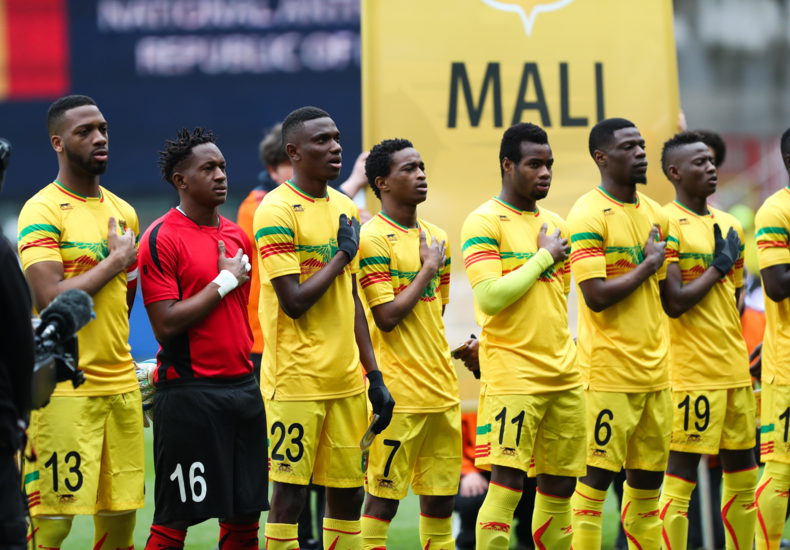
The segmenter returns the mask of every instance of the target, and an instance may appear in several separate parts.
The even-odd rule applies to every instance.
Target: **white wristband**
[[[212,282],[219,285],[218,291],[222,299],[223,298],[238,286],[238,280],[229,270],[222,270]]]

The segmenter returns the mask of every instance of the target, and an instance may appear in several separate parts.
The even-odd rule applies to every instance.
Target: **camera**
[[[75,389],[85,381],[83,372],[78,369],[79,357],[78,341],[76,333],[95,316],[92,310],[93,302],[88,294],[81,290],[73,289],[62,293],[46,308],[41,313],[35,335],[35,363],[31,389],[30,408],[34,410],[46,406],[58,382],[70,381]]]

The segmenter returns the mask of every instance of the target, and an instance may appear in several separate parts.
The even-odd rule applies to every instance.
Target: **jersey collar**
[[[511,211],[519,215],[527,214],[531,214],[535,217],[539,217],[539,209],[536,205],[536,209],[533,211],[529,211],[521,210],[507,203],[498,197],[494,196],[493,200],[506,209]]]
[[[403,232],[407,234],[410,230],[406,227],[396,222],[387,216],[383,212],[379,212],[377,215],[386,223]],[[417,225],[416,231],[422,231],[418,220]]]
[[[322,198],[313,197],[300,189],[289,180],[283,183],[296,194],[306,200],[312,203],[325,200],[327,203],[329,200],[328,187],[327,189],[326,196]]]
[[[599,192],[608,200],[624,208],[627,205],[632,205],[639,209],[640,203],[639,193],[637,191],[636,198],[636,202],[632,204],[630,203],[626,203],[615,198],[607,192],[600,186],[595,189]]]
[[[100,195],[98,198],[85,196],[70,190],[62,184],[56,180],[54,180],[53,183],[58,190],[72,198],[81,202],[96,201],[103,204],[104,198],[103,191],[101,187],[99,187]]]
[[[714,217],[713,212],[711,211],[709,206],[707,204],[707,212],[705,216],[701,216],[694,212],[689,208],[685,206],[677,200],[673,200],[673,204],[678,208],[684,212],[695,217],[699,218],[703,218],[710,217],[712,220]]]

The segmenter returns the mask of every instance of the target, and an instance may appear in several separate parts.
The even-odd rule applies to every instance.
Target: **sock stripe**
[[[489,484],[494,485],[510,491],[516,492],[520,494],[523,493],[523,490],[519,490],[502,485],[493,481]]]
[[[362,515],[363,518],[373,519],[379,521],[385,522],[389,524],[390,522],[391,524],[391,520],[387,520],[373,516],[367,515]]]
[[[576,493],[582,497],[588,500],[596,502],[603,502],[606,500],[604,499],[596,499],[579,492],[579,490],[575,490]]]
[[[543,496],[559,499],[566,500],[570,499],[572,497],[564,497],[541,492],[539,488],[538,489],[537,487],[536,492]]]
[[[182,539],[180,540],[176,538],[171,536],[165,532],[161,530],[158,526],[152,526],[150,530],[159,536],[168,539],[179,544],[183,544],[184,540]],[[184,533],[185,538],[186,533]]]
[[[432,519],[444,520],[451,519],[452,517],[452,515],[447,517],[443,517],[431,516],[421,513],[420,512],[420,516],[425,518]]]
[[[551,523],[554,518],[550,517],[546,522],[533,533],[533,540],[536,545],[536,550],[547,550],[547,547],[543,544],[541,540],[543,535],[548,529]]]
[[[755,470],[759,467],[756,465],[754,466],[749,468],[741,469],[742,470],[729,471],[723,470],[724,475],[725,474],[733,474],[750,471]]]
[[[737,536],[733,527],[728,520],[727,515],[731,506],[734,502],[738,495],[736,494],[726,503],[721,512],[723,523],[725,527],[729,533],[731,538],[735,545],[735,550],[740,550],[738,541]]]
[[[630,506],[631,502],[629,500],[624,507],[621,518],[621,522],[624,532],[629,540],[634,546],[638,550],[643,550],[637,539],[626,529],[625,522],[625,518],[627,511]]]
[[[665,473],[665,477],[668,477],[680,480],[681,481],[692,484],[696,486],[697,482],[696,481],[692,481],[673,474]]]
[[[328,528],[324,526],[323,529],[325,531],[337,532],[342,534],[351,535],[357,535],[361,534],[361,530],[356,532],[349,532],[337,529],[329,528]]]
[[[756,496],[755,501],[757,504],[758,520],[764,536],[764,541],[768,542],[769,538],[764,518],[761,512],[761,509],[759,503],[759,499],[763,491],[771,481],[774,478],[770,477],[762,486],[759,486],[756,492]]]

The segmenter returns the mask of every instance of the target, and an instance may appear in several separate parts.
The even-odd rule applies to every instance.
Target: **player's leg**
[[[260,435],[267,432],[266,412],[260,390],[255,380],[251,375],[246,384],[234,388],[235,400],[235,438],[233,460],[233,516],[219,519],[220,532],[218,550],[238,550],[259,546],[258,540],[260,513],[269,509],[268,496],[268,471],[266,441]]]
[[[756,532],[756,550],[778,550],[785,522],[790,484],[790,452],[788,452],[788,436],[790,420],[790,386],[777,384],[775,380],[762,386],[761,405],[761,461],[767,464],[757,485],[756,498],[758,514]]]
[[[574,389],[555,393],[538,429],[534,451],[534,473],[538,475],[532,519],[532,537],[537,548],[550,548],[558,550],[569,550],[573,538],[571,498],[577,483],[575,477],[586,474],[586,418],[586,401],[583,389],[579,387]]]
[[[631,549],[659,549],[661,542],[661,523],[659,505],[659,495],[669,456],[673,414],[671,393],[668,389],[644,394],[628,394],[634,410],[641,410],[639,422],[633,436],[629,439],[625,463],[626,475],[621,512],[622,525]]]
[[[390,426],[375,438],[371,446],[365,482],[367,494],[362,520],[363,549],[368,550],[386,547],[387,534],[390,523],[397,513],[399,503],[407,494],[420,447],[426,435],[427,414],[394,413]]]
[[[478,515],[476,530],[477,549],[505,549],[509,547],[510,537],[514,514],[522,495],[525,475],[531,464],[537,430],[551,400],[551,396],[541,395],[491,395],[487,394],[481,395],[478,418],[476,466],[480,468],[491,468],[492,474],[488,492]]]
[[[685,550],[687,546],[688,534],[688,512],[690,499],[697,482],[697,476],[700,454],[671,450],[669,457],[667,471],[664,477],[659,503],[660,517],[662,521],[662,535],[661,548],[667,550]]]
[[[730,550],[753,547],[757,514],[755,502],[756,487],[758,479],[758,468],[754,455],[756,404],[751,386],[720,391],[728,396],[724,426],[722,434],[720,455],[723,468],[723,491],[721,501],[721,510],[726,536],[726,548]]]
[[[308,485],[321,453],[320,442],[327,418],[327,411],[333,401],[299,402],[287,402],[268,400],[266,406],[269,435],[270,478],[273,482],[271,502],[271,510],[268,516],[265,532],[267,550],[289,550],[298,548],[298,518],[307,501]]]
[[[133,547],[133,534],[136,522],[136,509],[144,507],[144,476],[145,460],[142,406],[140,390],[134,391],[110,397],[104,442],[102,452],[102,463],[99,481],[97,506],[99,510],[94,517],[94,550],[111,550]]]
[[[54,396],[48,406],[32,413],[28,432],[30,443],[37,451],[38,460],[34,462],[26,460],[24,466],[24,480],[25,492],[29,498],[32,521],[29,537],[35,537],[36,546],[59,549],[70,532],[74,514],[91,515],[96,512],[97,498],[109,397],[72,397]]]
[[[625,461],[628,441],[636,430],[642,410],[638,408],[630,394],[588,391],[586,397],[587,474],[579,478],[574,494],[571,499],[573,531],[573,549],[578,550],[599,550],[601,546],[604,501],[609,487]]]
[[[364,392],[354,396],[335,400],[328,402],[325,422],[320,436],[314,470],[314,483],[326,487],[326,510],[323,526],[323,539],[325,548],[360,550],[362,546],[361,510],[364,499],[364,481],[365,475],[362,462],[362,453],[359,444],[367,428],[367,400]]]
[[[445,411],[422,415],[426,420],[421,445],[415,448],[416,460],[412,467],[413,475],[412,487],[415,494],[420,495],[420,547],[424,550],[455,550],[455,540],[452,534],[452,516],[461,473],[462,457],[462,441],[460,404]]]

